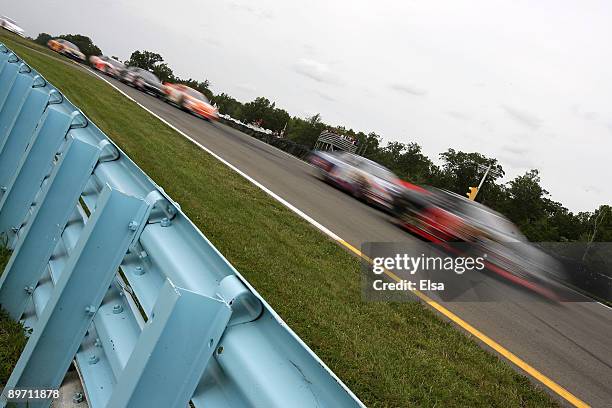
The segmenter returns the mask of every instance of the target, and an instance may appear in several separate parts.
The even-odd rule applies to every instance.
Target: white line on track
[[[274,192],[211,150],[197,141],[193,138],[163,118],[140,103],[105,78],[95,72],[89,71],[107,83],[127,98],[168,126],[214,157],[249,181],[295,213],[331,238],[337,241],[345,241],[326,227]]]

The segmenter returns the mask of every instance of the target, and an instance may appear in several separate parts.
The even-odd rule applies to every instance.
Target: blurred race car
[[[345,151],[337,152],[319,151],[315,150],[308,156],[308,161],[319,169],[319,174],[322,179],[364,201],[386,210],[391,210],[396,198],[405,188],[397,176],[385,167],[363,157]]]
[[[181,108],[207,120],[218,120],[219,116],[217,108],[213,106],[209,100],[200,92],[184,85],[178,84],[164,83],[164,92],[166,101],[172,103]]]
[[[159,97],[165,95],[164,90],[164,86],[154,73],[137,67],[128,67],[124,72],[121,78],[122,81],[140,90],[154,95]]]
[[[123,76],[124,71],[126,70],[126,66],[118,60],[111,58],[107,56],[94,56],[92,55],[89,60],[91,64],[95,69],[112,77],[119,79]]]
[[[85,55],[81,52],[77,46],[70,42],[63,39],[57,38],[49,40],[47,44],[50,49],[77,61],[81,62],[85,62]]]
[[[25,38],[25,31],[12,19],[8,17],[4,16],[0,16],[0,27],[1,27],[20,36]]]
[[[486,266],[488,270],[508,280],[551,299],[558,300],[558,294],[563,291],[558,282],[566,279],[563,267],[553,258],[529,242],[515,225],[504,216],[481,204],[454,193],[436,188],[429,187],[413,189],[406,188],[398,197],[394,205],[394,214],[399,225],[429,241],[438,243],[453,242],[471,243],[470,250],[487,254]]]
[[[485,237],[500,242],[525,242],[526,238],[521,233],[515,225],[502,215],[483,205],[452,192],[431,187],[425,188],[418,187],[414,189],[406,189],[397,198],[394,204],[394,211],[401,225],[429,240],[447,242],[457,241],[464,242],[472,242]]]

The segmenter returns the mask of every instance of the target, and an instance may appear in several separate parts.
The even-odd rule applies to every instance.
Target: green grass
[[[495,356],[482,349],[477,343],[421,304],[415,302],[398,304],[365,302],[361,299],[359,261],[307,223],[260,190],[102,82],[79,70],[27,48],[35,45],[12,36],[2,35],[0,39],[57,87],[120,146],[135,162],[172,196],[195,223],[228,259],[267,300],[289,325],[367,405],[375,407],[437,406],[452,407],[466,406],[529,407],[557,406],[549,395]]]
[[[14,321],[4,311],[0,309],[0,387],[4,386],[9,377],[12,370],[17,361],[22,350],[26,342],[26,338],[24,328],[21,324]],[[0,239],[0,275],[1,275],[9,259],[10,255],[9,251]]]

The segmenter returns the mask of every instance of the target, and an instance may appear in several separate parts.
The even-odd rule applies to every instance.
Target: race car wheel
[[[314,172],[314,176],[318,179],[325,182],[328,182],[328,178],[327,175],[328,173],[321,168],[317,166]]]
[[[189,111],[185,104],[184,97],[181,97],[178,102],[177,104],[182,110],[187,112]]]
[[[367,187],[367,184],[363,178],[358,178],[360,179],[356,180],[355,187],[353,191],[353,193],[354,197],[360,200],[368,201],[367,200],[367,195],[366,191]]]
[[[362,186],[364,187],[361,187],[363,192],[363,199],[368,205],[372,205],[376,202],[372,199],[372,193],[370,188],[366,186]]]

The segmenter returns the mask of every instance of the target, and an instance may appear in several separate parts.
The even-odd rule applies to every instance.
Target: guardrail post
[[[0,110],[0,150],[1,152],[8,137],[9,132],[17,117],[17,116],[31,91],[35,76],[31,75],[31,70],[25,63],[18,71],[16,78],[6,98],[8,103],[5,103]]]
[[[0,131],[6,133],[6,135],[0,134],[0,139],[5,138],[4,147],[0,149],[0,186],[6,186],[13,175],[28,145],[34,136],[34,131],[47,105],[49,98],[49,87],[46,86],[46,81],[39,76],[35,76],[32,81],[31,89],[14,120],[7,126],[2,128]]]
[[[173,286],[170,281],[166,281],[161,290],[153,312],[153,316],[147,323],[124,370],[118,380],[112,396],[106,406],[110,408],[149,407],[180,408],[186,407],[208,363],[214,352],[231,316],[231,309],[225,302]]]
[[[7,235],[11,235],[10,228],[23,221],[51,165],[54,155],[58,150],[70,128],[72,120],[78,112],[74,112],[72,116],[48,106],[47,110],[42,118],[34,137],[11,180],[5,185],[0,185],[0,233],[10,231]]]
[[[4,105],[5,101],[22,65],[24,65],[15,54],[11,54],[5,65],[4,69],[0,73],[0,110]]]
[[[4,67],[8,64],[8,60],[12,57],[10,56],[14,55],[5,45],[0,43],[0,75]]]
[[[30,298],[30,294],[43,274],[45,267],[70,216],[85,186],[98,159],[100,152],[99,148],[78,139],[73,139],[68,148],[52,173],[47,191],[34,213],[32,219],[25,227],[17,242],[15,249],[0,280],[0,304],[9,314],[13,319],[18,320],[22,315]]]
[[[92,320],[94,315],[110,285],[125,254],[136,233],[137,227],[144,220],[148,205],[142,200],[122,193],[107,186],[102,193],[96,208],[89,219],[55,287],[53,292],[6,385],[0,401],[0,405],[6,406],[6,393],[8,389],[23,388],[35,388],[58,389],[76,352]],[[50,400],[30,404],[30,407],[49,407]]]

